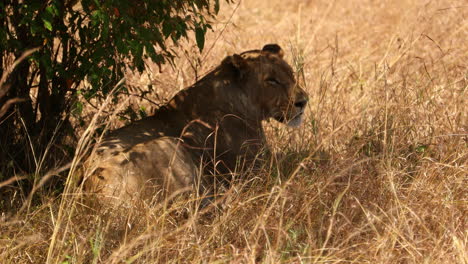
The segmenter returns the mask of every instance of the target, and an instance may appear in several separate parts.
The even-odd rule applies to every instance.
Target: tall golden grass
[[[287,57],[310,96],[306,123],[298,129],[289,129],[273,122],[265,124],[269,137],[269,146],[276,155],[266,162],[263,170],[233,185],[223,197],[221,209],[201,211],[189,200],[177,200],[169,208],[159,205],[104,214],[95,212],[81,204],[80,191],[73,182],[73,166],[63,193],[59,196],[46,192],[36,193],[34,206],[15,215],[3,213],[0,225],[0,263],[454,263],[468,263],[467,199],[468,161],[467,89],[468,85],[468,5],[462,0],[416,1],[403,0],[387,1],[344,1],[244,0],[230,6],[224,5],[213,32],[209,34],[204,52],[198,55],[193,44],[185,43],[180,50],[176,68],[166,66],[161,69],[148,62],[147,71],[143,75],[127,74],[127,84],[137,87],[153,87],[155,91],[150,100],[161,102],[191,83],[219,63],[227,54],[260,48],[267,43],[278,43],[285,49]],[[149,102],[128,98],[137,108]],[[109,121],[112,128],[121,125],[114,115]],[[75,162],[79,161],[82,151],[77,151]]]

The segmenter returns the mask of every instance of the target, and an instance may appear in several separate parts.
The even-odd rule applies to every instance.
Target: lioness
[[[283,59],[283,51],[277,44],[268,44],[261,50],[252,50],[226,57],[219,66],[193,85],[179,92],[153,115],[112,132],[98,147],[97,151],[85,163],[86,175],[84,184],[85,190],[103,196],[99,200],[122,202],[143,198],[151,199],[164,193],[166,198],[179,192],[195,188],[200,193],[209,192],[216,175],[230,175],[242,161],[243,166],[250,166],[264,146],[266,140],[261,121],[272,118],[292,126],[297,126],[301,124],[308,99],[306,92],[297,85],[292,69]]]

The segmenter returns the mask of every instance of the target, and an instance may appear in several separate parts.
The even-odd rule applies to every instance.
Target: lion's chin
[[[296,127],[300,126],[303,122],[304,118],[304,116],[303,112],[301,112],[297,114],[291,119],[286,118],[282,115],[280,115],[273,118],[277,120],[277,121],[285,124],[289,127]]]
[[[301,113],[297,115],[292,119],[287,122],[287,126],[292,127],[296,127],[300,126],[303,122],[304,118],[302,117],[304,116],[303,113]]]

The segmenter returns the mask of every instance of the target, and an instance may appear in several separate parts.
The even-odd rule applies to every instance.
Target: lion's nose
[[[307,104],[307,100],[305,99],[301,99],[303,100],[296,101],[294,104],[294,106],[300,108],[304,108],[306,105]]]

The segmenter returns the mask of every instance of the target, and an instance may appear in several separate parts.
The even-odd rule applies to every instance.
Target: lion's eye
[[[277,80],[274,78],[270,78],[266,79],[266,82],[270,83],[268,84],[276,85],[280,85],[281,83]]]

